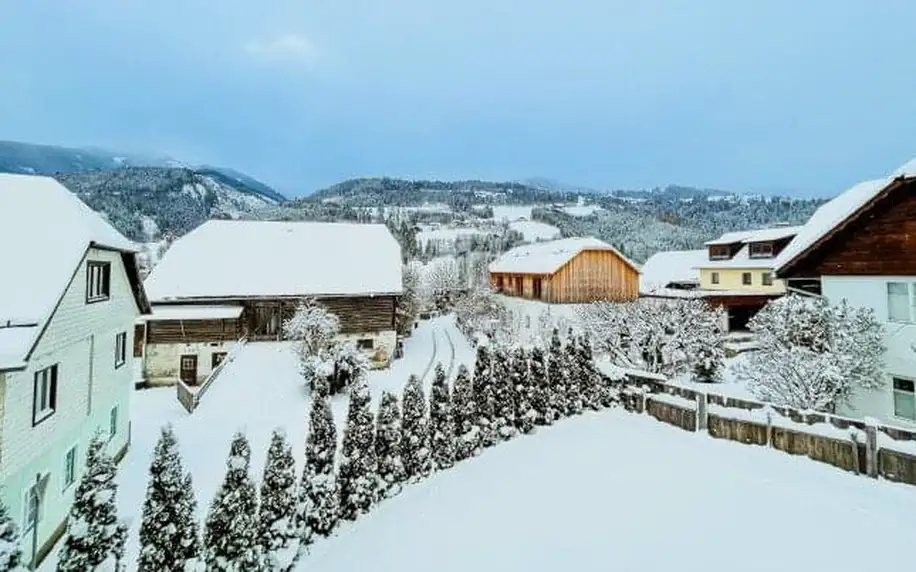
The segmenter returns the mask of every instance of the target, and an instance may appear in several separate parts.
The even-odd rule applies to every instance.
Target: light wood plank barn
[[[210,220],[174,243],[144,282],[153,307],[152,315],[136,328],[138,335],[145,335],[144,378],[148,384],[168,384],[180,379],[190,384],[199,383],[217,366],[241,337],[253,342],[282,340],[282,323],[292,315],[301,299],[314,298],[340,319],[342,339],[356,343],[378,367],[386,367],[393,356],[397,341],[395,319],[398,297],[403,293],[401,248],[385,225],[377,224]]]
[[[599,300],[628,301],[638,298],[640,270],[638,266],[609,244],[592,237],[562,239],[520,246],[508,251],[489,265],[490,284],[497,291],[507,295],[544,301],[550,303],[585,303]]]

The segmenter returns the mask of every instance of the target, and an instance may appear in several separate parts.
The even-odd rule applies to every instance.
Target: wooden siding
[[[552,303],[585,303],[598,300],[629,301],[638,298],[639,273],[611,250],[587,250],[579,253],[552,275],[517,274],[492,273],[490,277],[491,285],[507,295],[535,299],[535,281],[541,280],[541,296],[536,299]],[[503,287],[498,288],[501,277]]]
[[[337,316],[340,321],[342,334],[370,333],[395,329],[396,296],[382,296],[372,297],[358,297],[320,298],[316,300]],[[299,300],[295,299],[272,299],[268,300],[239,300],[245,308],[243,315],[246,333],[253,341],[282,338],[282,331],[278,332],[272,327],[264,328],[264,321],[273,316],[278,316],[277,324],[281,324],[295,313]]]
[[[821,247],[811,252],[792,274],[799,277],[830,275],[849,275],[866,276],[885,275],[908,276],[916,275],[916,181],[897,187],[882,199],[878,200],[853,221],[823,243]]]
[[[242,334],[241,322],[235,319],[215,320],[156,320],[147,322],[147,344],[180,343],[200,343],[224,341],[234,341],[240,338]]]

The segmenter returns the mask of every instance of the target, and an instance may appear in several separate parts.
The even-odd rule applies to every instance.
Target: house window
[[[749,250],[750,258],[768,258],[773,256],[773,244],[769,242],[762,242],[760,243],[751,243],[749,246]]]
[[[126,332],[123,332],[116,335],[115,354],[115,360],[114,365],[116,369],[122,366],[126,361],[126,347],[127,343]]]
[[[56,406],[56,402],[58,371],[58,365],[56,364],[36,372],[34,376],[33,399],[33,426],[48,418],[54,413]]]
[[[765,286],[772,286],[773,284],[773,276],[772,272],[763,272],[762,275],[762,284]]]
[[[213,352],[211,355],[211,369],[216,369],[225,359],[227,355],[227,352]]]
[[[109,430],[108,434],[110,439],[114,437],[117,433],[118,421],[118,407],[114,406],[110,411],[109,420]]]
[[[911,284],[904,282],[887,282],[887,294],[888,322],[908,323],[913,321],[911,313],[912,309],[911,298]]]
[[[89,261],[87,264],[87,303],[102,301],[107,300],[110,294],[110,271],[111,265],[107,262]]]
[[[145,325],[135,325],[133,343],[133,358],[139,358],[143,356],[143,348],[145,337]]]
[[[64,462],[63,479],[63,490],[67,490],[75,481],[76,475],[76,446],[72,446],[66,453]]]
[[[728,246],[724,245],[718,245],[716,246],[711,246],[709,249],[709,255],[711,260],[730,259],[730,250]]]
[[[370,350],[374,349],[374,340],[370,338],[363,339],[358,339],[357,344],[358,349],[363,350]]]
[[[41,506],[41,497],[37,482],[27,488],[24,496],[23,515],[23,532],[26,533],[32,530],[35,526],[38,520],[39,513]]]
[[[752,285],[752,274],[749,272],[745,272],[743,273],[742,274],[742,284],[745,285]]]
[[[913,380],[898,378],[893,378],[894,415],[897,417],[910,420],[916,420],[916,385]]]
[[[720,279],[719,272],[712,272],[711,275],[711,283],[715,285],[717,285],[720,283]]]

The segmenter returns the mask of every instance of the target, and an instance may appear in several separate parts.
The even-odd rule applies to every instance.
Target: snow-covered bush
[[[443,365],[439,363],[435,368],[434,379],[430,392],[430,436],[431,452],[434,465],[437,470],[444,470],[453,466],[456,452],[455,433],[453,422],[450,390]]]
[[[513,314],[493,293],[488,286],[480,286],[472,289],[458,298],[455,303],[454,309],[458,326],[466,336],[475,342],[486,339],[493,340],[503,343],[509,340],[513,340],[513,334],[517,334],[517,324]]]
[[[18,528],[11,516],[8,509],[4,503],[0,500],[0,572],[26,572],[26,568],[23,563],[23,556],[19,544],[20,539]]]
[[[455,459],[459,461],[476,455],[480,444],[480,438],[481,432],[478,423],[477,410],[473,388],[473,382],[466,366],[462,363],[458,368],[452,391],[452,408],[456,442]]]
[[[377,465],[379,499],[389,498],[400,492],[405,479],[404,468],[401,456],[401,415],[398,397],[392,393],[385,391],[381,397],[376,419],[375,440],[375,446]]]
[[[292,450],[282,430],[274,429],[269,447],[261,485],[259,509],[259,537],[264,566],[267,572],[287,572],[295,562],[299,546],[299,535],[296,527],[295,518],[297,498],[295,461]]]
[[[338,477],[340,497],[340,517],[349,520],[355,520],[358,516],[367,512],[376,500],[377,470],[374,442],[374,420],[370,405],[371,401],[367,378],[363,375],[356,379],[350,389],[348,412],[343,442],[343,448]]]
[[[512,351],[511,376],[515,409],[514,415],[515,427],[520,433],[529,433],[533,431],[537,420],[537,412],[534,405],[535,400],[533,380],[530,374],[529,365],[529,353],[519,346]]]
[[[575,346],[577,363],[576,370],[580,378],[579,385],[581,393],[583,406],[585,409],[596,410],[601,409],[600,375],[594,363],[591,345],[585,335],[578,335],[569,342]]]
[[[352,342],[338,342],[330,349],[331,372],[328,378],[327,385],[331,394],[336,394],[342,392],[352,384],[354,380],[365,377],[370,368],[369,358]]]
[[[427,404],[421,381],[417,375],[411,375],[405,387],[402,402],[402,425],[401,458],[404,466],[406,478],[411,481],[415,481],[429,475],[432,469],[432,463],[430,447],[430,437],[429,420],[427,412]]]
[[[328,398],[317,393],[313,398],[310,415],[309,430],[306,442],[305,464],[299,489],[299,499],[296,512],[296,523],[303,546],[310,544],[318,537],[326,537],[336,528],[339,518],[339,498],[334,468],[337,445],[337,432]]]
[[[870,309],[852,308],[844,301],[831,307],[825,299],[789,295],[769,303],[749,322],[749,328],[756,336],[759,347],[735,372],[759,399],[800,409],[830,410],[841,404],[848,404],[852,396],[859,391],[880,388],[882,379],[883,329]]]
[[[249,474],[250,460],[250,445],[244,434],[236,433],[231,443],[226,475],[212,503],[205,523],[204,540],[204,558],[208,572],[240,572],[260,569],[262,562],[258,536],[258,506],[257,489]]]
[[[439,309],[443,309],[443,302],[448,299],[449,295],[458,290],[462,289],[461,276],[457,260],[449,255],[430,260],[425,266],[421,275],[421,297],[427,305],[436,305]]]
[[[566,403],[566,414],[570,416],[577,415],[583,412],[584,405],[583,392],[583,380],[582,363],[579,358],[579,348],[572,330],[567,334],[567,340],[560,363],[564,374],[564,380]]]
[[[568,373],[565,368],[566,354],[557,328],[553,328],[546,356],[546,374],[549,391],[547,410],[547,416],[550,422],[555,421],[566,415],[569,407],[568,402]]]
[[[477,347],[474,376],[472,381],[473,395],[479,430],[479,443],[481,447],[490,447],[498,441],[498,434],[495,415],[496,415],[494,384],[492,365],[493,353],[488,345],[482,344]]]
[[[197,507],[190,473],[183,469],[177,442],[172,427],[168,425],[163,427],[153,455],[146,495],[142,510],[139,534],[140,550],[137,566],[138,572],[184,572],[187,566],[193,566],[200,555],[200,540],[196,513]]]
[[[493,397],[494,404],[493,425],[495,432],[495,437],[500,440],[509,440],[517,435],[516,420],[515,390],[514,386],[512,350],[504,346],[498,346],[492,355]]]
[[[298,359],[300,372],[311,389],[321,388],[322,383],[330,378],[334,372],[334,356],[333,351],[336,345],[336,338],[340,331],[340,323],[338,317],[312,299],[305,299],[298,304],[295,314],[283,323],[284,338],[294,341],[293,348]]]
[[[127,533],[126,527],[118,522],[116,498],[117,489],[116,478],[116,465],[106,450],[106,441],[97,434],[89,443],[86,460],[86,469],[76,489],[57,566],[58,572],[79,572],[94,571],[103,566],[119,566],[118,555],[122,554]]]
[[[410,335],[422,304],[421,282],[422,264],[416,261],[412,261],[404,265],[402,275],[403,292],[398,301],[396,319],[396,329],[398,334],[403,336]]]

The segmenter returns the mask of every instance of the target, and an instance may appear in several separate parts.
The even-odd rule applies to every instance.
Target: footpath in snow
[[[888,570],[912,569],[913,557],[908,551],[888,549],[888,539],[916,536],[916,495],[911,487],[864,479],[812,461],[765,448],[743,445],[680,431],[650,418],[617,409],[583,415],[502,445],[410,487],[353,524],[344,524],[336,536],[315,545],[298,570],[302,572],[351,572],[368,568],[376,572],[558,571],[591,572],[623,571],[786,572]]]

